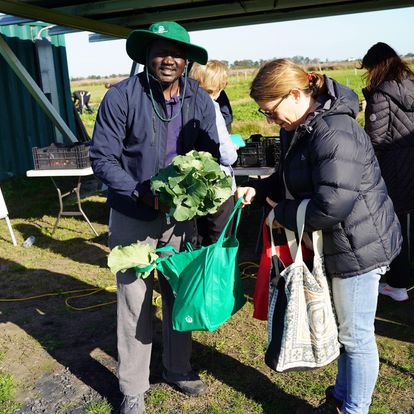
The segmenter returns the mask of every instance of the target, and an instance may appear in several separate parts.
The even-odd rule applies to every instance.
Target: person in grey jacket
[[[201,87],[207,91],[211,98],[215,108],[217,126],[220,144],[220,166],[227,176],[232,176],[232,195],[236,188],[236,184],[233,170],[231,166],[236,162],[238,154],[229,134],[219,104],[215,101],[227,84],[227,66],[223,63],[217,60],[209,60],[206,65],[202,65],[194,63],[189,74],[191,78],[199,81]],[[234,197],[230,196],[220,207],[217,212],[197,219],[197,226],[202,245],[207,246],[217,241],[234,207]],[[232,230],[232,225],[230,224],[227,229],[227,234],[230,234]]]
[[[184,154],[193,149],[209,152],[219,159],[219,144],[214,105],[206,92],[198,87],[198,83],[185,76],[187,59],[207,63],[207,52],[201,47],[191,44],[188,32],[176,22],[153,23],[148,30],[135,30],[129,35],[126,45],[128,55],[135,61],[145,65],[144,72],[112,86],[103,99],[97,117],[90,154],[93,169],[96,176],[108,186],[108,203],[111,207],[109,223],[109,244],[112,248],[118,245],[125,246],[137,241],[149,244],[155,248],[169,244],[179,251],[186,242],[191,242],[194,234],[194,222],[178,222],[166,216],[164,207],[158,203],[157,195],[150,192],[150,180],[178,154]],[[117,273],[117,339],[119,363],[118,373],[120,389],[124,396],[120,410],[120,414],[141,414],[145,413],[144,394],[149,389],[149,375],[152,341],[152,298],[154,283],[153,274],[144,279],[136,277],[134,268],[124,273]],[[172,310],[174,299],[172,291],[166,279],[160,273],[158,279],[162,295],[163,379],[189,395],[199,395],[207,392],[207,387],[192,369],[190,361],[192,345],[191,332],[179,332],[172,329]]]
[[[358,109],[358,100],[356,94],[348,88],[327,77],[314,73],[307,73],[299,66],[285,59],[269,61],[261,67],[252,83],[250,94],[259,106],[259,110],[268,120],[281,126],[282,160],[277,172],[267,178],[237,189],[236,195],[244,197],[244,204],[249,204],[254,200],[269,204],[274,208],[275,218],[273,226],[296,230],[296,210],[303,199],[310,199],[305,218],[305,231],[323,230],[323,249],[326,271],[332,279],[333,300],[338,321],[339,337],[343,350],[338,360],[338,371],[335,386],[327,389],[325,402],[319,407],[300,407],[296,413],[368,414],[369,408],[379,369],[379,360],[374,331],[374,324],[380,276],[400,251],[401,240],[400,227],[381,175],[378,163],[368,136],[355,120]]]
[[[402,227],[403,241],[401,254],[391,263],[390,270],[386,273],[386,283],[380,283],[379,292],[397,301],[403,301],[408,299],[407,289],[413,282],[410,275],[408,219],[407,214],[414,210],[414,74],[408,66],[389,45],[379,42],[372,46],[363,58],[361,66],[367,70],[366,76],[367,86],[363,90],[367,104],[365,111],[365,129],[370,137],[378,159],[382,174]]]

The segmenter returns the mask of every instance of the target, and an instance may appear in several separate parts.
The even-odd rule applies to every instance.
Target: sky
[[[226,60],[231,63],[237,60],[249,59],[254,60],[299,56],[318,58],[322,61],[329,60],[360,59],[372,45],[380,41],[387,43],[400,54],[414,53],[414,7],[393,10],[308,19],[222,29],[190,32],[191,42],[207,49],[210,59]],[[92,43],[88,42],[88,32],[65,34],[70,77],[86,77],[92,75],[108,76],[112,74],[129,74],[132,63],[125,51],[125,40],[117,40]]]

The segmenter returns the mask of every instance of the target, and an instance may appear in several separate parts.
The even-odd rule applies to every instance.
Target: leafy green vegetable
[[[175,157],[170,165],[160,170],[157,176],[151,178],[151,188],[154,193],[158,193],[160,202],[170,207],[169,215],[174,217],[178,221],[182,221],[189,220],[196,216],[202,216],[215,213],[222,204],[231,196],[232,186],[232,181],[231,177],[226,176],[211,154],[207,152],[193,150],[184,155],[180,155]]]
[[[112,273],[115,274],[120,271],[124,272],[128,269],[136,267],[144,268],[154,264],[158,256],[150,245],[142,243],[134,243],[126,247],[118,246],[113,248],[108,257],[108,265]],[[151,272],[153,268],[143,273],[136,273],[145,279]]]

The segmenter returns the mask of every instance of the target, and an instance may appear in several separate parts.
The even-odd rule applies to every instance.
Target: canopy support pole
[[[66,124],[54,107],[42,91],[11,49],[3,37],[0,35],[0,53],[20,80],[21,80],[29,92],[54,125],[69,142],[78,142],[77,138]]]

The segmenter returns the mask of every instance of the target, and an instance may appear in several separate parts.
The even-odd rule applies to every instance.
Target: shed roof
[[[100,0],[96,1],[64,0],[0,0],[0,12],[32,20],[39,20],[74,29],[89,31],[113,37],[126,38],[131,29],[144,28],[157,21],[173,20],[178,22],[190,31],[229,27],[337,15],[414,6],[414,0],[241,0],[237,1],[229,0]]]

